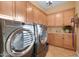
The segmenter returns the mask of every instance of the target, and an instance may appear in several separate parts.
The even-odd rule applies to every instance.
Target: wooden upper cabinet
[[[61,13],[57,13],[55,14],[55,18],[56,26],[63,26],[63,18],[64,20],[63,16],[63,12],[59,12]]]
[[[11,1],[0,1],[0,14],[10,16],[12,16],[13,6],[13,2]]]
[[[64,12],[64,25],[71,25],[71,19],[75,14],[75,9],[71,9]]]
[[[8,16],[13,18],[13,20],[18,21],[25,22],[26,18],[26,2],[19,1],[15,2],[17,1],[1,1],[0,4],[0,14]]]
[[[38,16],[39,16],[38,12],[39,12],[37,8],[34,6],[33,7],[33,11],[34,23],[35,23],[39,24]]]
[[[33,11],[34,23],[46,25],[47,23],[46,15],[36,7],[34,5],[33,7]]]
[[[34,19],[33,14],[34,16],[33,11],[33,7],[31,3],[29,2],[27,2],[27,15],[26,13],[27,18],[27,22],[32,23],[34,22]]]
[[[42,11],[41,13],[39,9],[36,9],[39,11],[37,12],[38,18],[38,24],[43,24],[43,20]]]
[[[38,18],[39,24],[41,24],[46,25],[47,21],[46,19],[46,15],[41,11],[39,10],[38,14]]]
[[[74,11],[76,10],[73,9],[69,9],[71,10],[68,10],[60,12],[54,14],[48,15],[47,19],[48,21],[48,26],[60,26],[71,25],[71,18],[74,16],[75,12]]]
[[[47,15],[43,14],[43,24],[47,26]]]
[[[1,14],[4,15],[10,16],[14,19],[12,20],[18,21],[32,23],[42,24],[46,25],[47,23],[46,19],[46,15],[36,7],[29,2],[21,1],[8,1],[4,2],[6,1],[1,1],[0,4],[0,16]]]
[[[55,14],[51,15],[49,15],[47,16],[47,20],[48,26],[55,26]]]
[[[21,1],[16,1],[15,4],[15,9],[16,9],[15,13],[16,21],[26,22],[27,21],[26,17],[27,18],[26,16],[27,10],[26,6],[27,8],[27,2]]]
[[[59,13],[48,15],[47,20],[48,18],[48,26],[63,26],[63,13],[61,12]]]

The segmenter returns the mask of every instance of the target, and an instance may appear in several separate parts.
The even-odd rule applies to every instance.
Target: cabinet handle
[[[64,39],[64,38],[65,37],[61,38]]]
[[[72,33],[72,45],[74,49],[74,33]]]

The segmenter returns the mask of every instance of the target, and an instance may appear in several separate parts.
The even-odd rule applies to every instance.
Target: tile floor
[[[75,51],[74,51],[67,49],[62,48],[49,45],[47,53],[46,52],[46,57],[75,57],[76,55]]]

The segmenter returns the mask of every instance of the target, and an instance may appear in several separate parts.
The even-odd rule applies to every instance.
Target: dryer
[[[26,25],[25,27],[22,22],[15,21],[9,20],[0,19],[0,56],[10,57],[10,56],[14,57],[27,56],[32,56],[33,52],[33,48],[35,40],[34,35],[34,31],[33,28],[34,30],[32,23],[31,25],[27,24]]]
[[[39,57],[44,57],[46,54],[48,49],[47,40],[47,27],[44,25],[39,24],[35,24],[35,31],[36,35],[35,46],[35,55]]]

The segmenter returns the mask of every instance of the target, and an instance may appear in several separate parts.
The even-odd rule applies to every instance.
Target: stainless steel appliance
[[[8,56],[6,57],[12,56],[16,57],[21,56],[31,56],[33,51],[34,41],[35,43],[34,32],[34,28],[32,24],[30,24],[22,25],[22,23],[17,21],[8,20],[0,19],[0,56]]]
[[[41,25],[37,24],[35,26],[35,33],[36,37],[35,44],[35,55],[41,57],[46,55],[48,49],[47,42],[47,27],[45,25]]]

